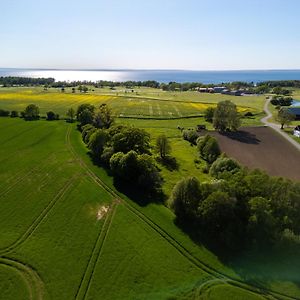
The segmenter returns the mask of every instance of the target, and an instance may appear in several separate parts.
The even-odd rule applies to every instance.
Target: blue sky
[[[148,1],[126,0],[50,0],[10,0],[1,2],[0,35],[0,67],[68,68],[109,68],[162,69],[219,70],[238,69],[300,69],[300,0],[294,0],[184,0],[152,0]]]

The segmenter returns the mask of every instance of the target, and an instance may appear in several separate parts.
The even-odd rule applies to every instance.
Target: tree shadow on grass
[[[139,205],[142,206],[146,206],[151,203],[161,204],[162,203],[166,200],[166,196],[165,195],[162,191],[161,189],[155,190],[148,190],[144,188],[140,187],[132,182],[125,181],[124,179],[119,179],[121,178],[114,177],[114,185],[118,191],[122,193]]]
[[[179,169],[179,165],[175,157],[169,156],[164,157],[166,158],[157,157],[156,160],[159,163],[164,166],[170,171],[178,170]]]
[[[228,131],[224,132],[220,132],[219,134],[227,137],[233,140],[235,140],[242,143],[251,144],[258,144],[261,142],[256,136],[256,135],[246,131],[240,130],[241,131],[231,132]]]
[[[201,229],[193,230],[196,226],[191,222],[182,223],[177,219],[173,222],[198,245],[204,247],[214,254],[225,266],[233,270],[244,282],[262,289],[268,288],[273,290],[274,286],[274,282],[281,282],[285,284],[289,282],[292,289],[300,289],[300,242],[288,241],[278,241],[274,244],[260,246],[240,244],[234,249],[229,249],[215,240],[206,235]],[[288,288],[286,291],[280,291],[284,294],[289,294]]]

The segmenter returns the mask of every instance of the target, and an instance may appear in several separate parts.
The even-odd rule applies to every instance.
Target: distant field
[[[252,169],[257,168],[263,169],[273,176],[280,176],[296,180],[300,180],[300,154],[298,150],[281,136],[270,128],[262,127],[244,127],[246,128],[241,128],[239,132],[235,133],[222,134],[214,132],[212,133],[217,139],[223,152],[236,159],[242,164]]]
[[[164,92],[160,90],[150,89],[143,88],[133,93],[123,93],[121,89],[114,91],[107,89],[97,89],[86,94],[77,92],[74,95],[69,88],[63,93],[56,89],[50,89],[46,92],[41,88],[0,88],[0,108],[10,110],[22,111],[29,104],[33,103],[39,106],[41,113],[45,115],[46,112],[52,110],[64,117],[68,108],[72,107],[75,109],[81,104],[86,103],[90,103],[96,106],[106,102],[113,110],[114,114],[118,117],[135,117],[158,118],[177,118],[202,115],[207,108],[216,106],[216,103],[223,100],[231,100],[238,105],[238,110],[242,113],[249,111],[259,114],[262,110],[264,100],[263,96],[244,97],[226,96],[218,94],[214,95],[208,94],[201,94],[197,92]]]
[[[163,205],[151,204],[142,208],[124,196],[115,192],[112,179],[104,170],[92,164],[74,124],[68,124],[63,121],[48,122],[44,120],[29,122],[20,119],[0,118],[0,204],[0,299],[10,300],[43,299],[183,299],[224,299],[224,295],[231,299],[288,299],[280,294],[274,294],[269,290],[261,290],[253,286],[249,282],[274,291],[295,297],[300,297],[299,280],[299,257],[281,251],[278,258],[266,264],[259,264],[259,271],[251,270],[257,258],[249,258],[243,255],[236,257],[227,265],[202,245],[197,245],[175,225],[173,213]],[[181,164],[189,172],[189,167],[182,159]],[[180,144],[182,151],[190,145]],[[268,272],[272,265],[275,276]]]

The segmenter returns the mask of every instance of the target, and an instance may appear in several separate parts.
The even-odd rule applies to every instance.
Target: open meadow
[[[163,204],[151,203],[142,207],[116,190],[113,179],[106,170],[92,163],[75,124],[68,123],[63,120],[50,122],[43,119],[29,122],[19,118],[0,118],[1,163],[0,168],[0,227],[0,300],[23,299],[202,299],[300,299],[300,275],[299,245],[262,252],[251,251],[227,258],[215,254],[202,243],[194,241],[175,224],[175,214]],[[169,138],[172,150],[171,155],[176,159],[176,168],[159,165],[163,180],[163,192],[169,197],[174,185],[182,178],[195,175],[201,182],[212,181],[211,175],[202,172],[207,163],[199,159],[198,149],[182,139],[182,132],[178,128],[193,129],[199,124],[211,125],[205,122],[201,116],[207,107],[216,105],[217,101],[230,99],[236,103],[240,112],[252,111],[257,116],[243,119],[243,125],[259,125],[265,97],[240,97],[204,94],[193,92],[165,92],[144,88],[130,94],[122,90],[96,89],[86,94],[72,93],[68,89],[63,93],[56,89],[26,88],[0,88],[0,108],[21,111],[29,104],[33,103],[39,106],[42,116],[50,109],[64,117],[67,109],[84,103],[99,104],[107,102],[117,117],[116,123],[132,125],[146,130],[151,136],[150,144],[154,147],[156,137],[163,133]],[[266,263],[262,263],[263,256]]]
[[[224,299],[224,295],[234,299],[295,299],[300,297],[299,276],[300,262],[298,256],[285,254],[291,249],[280,250],[274,263],[270,256],[268,265],[260,264],[257,272],[250,267],[259,263],[260,256],[250,252],[226,262],[216,256],[202,244],[196,244],[174,224],[174,214],[162,204],[152,204],[142,207],[116,191],[112,179],[105,170],[92,164],[75,125],[60,121],[47,122],[43,120],[28,122],[21,119],[0,118],[1,155],[0,176],[1,225],[0,242],[0,299],[194,299]],[[190,174],[191,164],[182,158],[179,169],[181,176]],[[175,138],[171,145],[180,148],[183,153],[188,149],[195,149],[187,143],[182,144]],[[167,170],[162,170],[164,176],[168,176]]]
[[[33,103],[39,106],[42,115],[51,110],[65,118],[66,111],[72,106],[75,110],[80,104],[89,103],[98,106],[102,103],[107,103],[113,110],[114,114],[118,117],[158,118],[163,119],[201,116],[208,107],[215,107],[218,102],[224,100],[232,100],[237,106],[241,113],[251,112],[255,114],[263,112],[264,96],[250,96],[240,97],[217,94],[202,94],[198,92],[166,92],[156,89],[139,88],[139,92],[128,92],[124,93],[122,88],[113,91],[106,88],[98,88],[85,94],[78,91],[72,93],[71,89],[66,89],[64,93],[57,89],[51,88],[46,91],[38,87],[36,88],[0,88],[0,101],[2,109],[22,111],[28,105]]]

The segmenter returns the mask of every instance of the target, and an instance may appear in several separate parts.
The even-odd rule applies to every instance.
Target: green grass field
[[[1,203],[0,218],[0,299],[7,300],[28,299],[212,299],[289,299],[286,295],[300,299],[299,276],[300,262],[297,248],[282,250],[268,254],[267,264],[262,263],[259,254],[243,254],[224,263],[203,245],[197,245],[174,224],[174,214],[162,204],[151,204],[141,207],[115,190],[112,179],[105,170],[93,165],[88,156],[75,125],[59,121],[48,122],[44,120],[29,122],[20,119],[0,118],[0,137],[1,143],[0,154],[0,199]],[[194,148],[184,141],[180,141],[176,127],[169,126],[168,135],[173,136],[173,146],[179,149],[177,157],[180,167],[176,179],[193,171],[197,175],[198,170],[193,161]],[[152,135],[158,134],[163,128],[161,124],[153,125]],[[168,180],[174,174],[162,168],[162,175]],[[165,186],[169,191],[173,183]],[[191,122],[184,126],[194,126]]]
[[[43,116],[48,111],[52,110],[64,117],[68,108],[72,107],[75,109],[81,104],[86,103],[90,103],[96,106],[106,102],[113,110],[114,114],[118,117],[122,117],[165,118],[180,118],[190,116],[200,116],[209,107],[214,107],[219,101],[226,100],[230,100],[237,104],[240,112],[243,113],[250,111],[254,113],[261,113],[263,109],[264,96],[242,97],[228,96],[217,94],[203,94],[196,92],[164,92],[160,90],[142,88],[136,93],[121,93],[122,89],[112,91],[108,89],[96,89],[85,94],[77,92],[74,95],[69,88],[63,93],[56,89],[49,89],[45,91],[41,88],[0,88],[0,105],[2,109],[22,111],[27,105],[32,103],[38,105]]]

